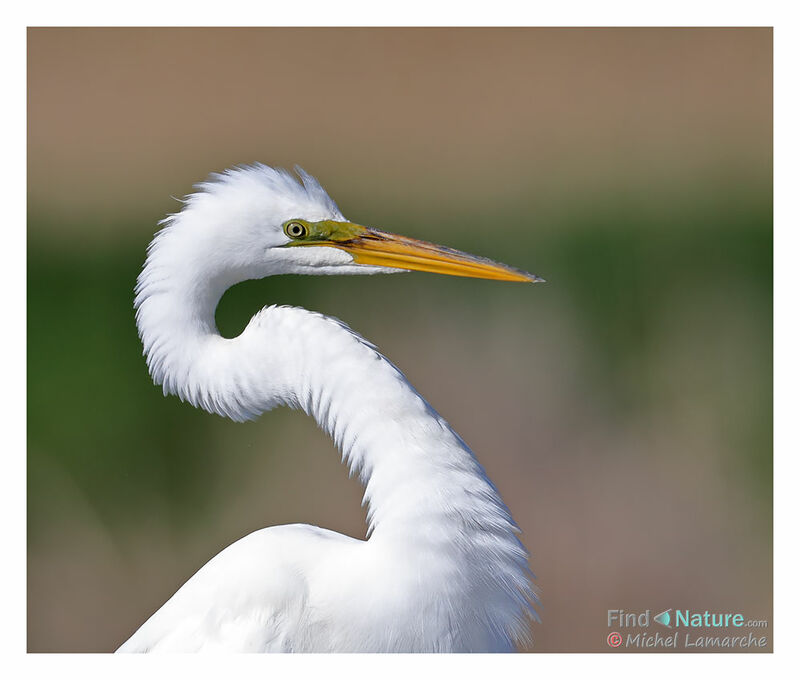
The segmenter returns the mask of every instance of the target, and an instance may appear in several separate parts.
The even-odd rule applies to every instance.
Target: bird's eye
[[[308,233],[308,230],[306,226],[299,222],[293,221],[287,223],[285,227],[285,233],[291,238],[297,239],[305,237]]]

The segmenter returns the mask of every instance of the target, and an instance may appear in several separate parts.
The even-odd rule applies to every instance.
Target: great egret
[[[191,577],[118,651],[365,652],[510,651],[527,640],[536,599],[526,553],[507,507],[466,444],[379,351],[340,321],[298,308],[271,306],[258,311],[238,338],[224,339],[216,328],[214,311],[225,290],[238,282],[279,274],[370,274],[414,270],[509,281],[541,281],[538,277],[486,259],[348,222],[317,180],[297,167],[299,177],[258,163],[217,173],[185,199],[181,211],[167,217],[151,244],[136,287],[136,319],[150,374],[163,390],[210,412],[243,422],[279,405],[305,410],[333,438],[350,470],[359,474],[368,508],[367,540],[359,540],[310,525],[277,526],[257,531],[228,546]]]

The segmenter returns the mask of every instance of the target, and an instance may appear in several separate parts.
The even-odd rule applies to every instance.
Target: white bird
[[[533,275],[478,257],[348,222],[316,179],[297,168],[299,180],[286,171],[258,164],[217,173],[184,200],[182,210],[165,218],[151,245],[136,287],[136,319],[150,374],[164,391],[205,410],[238,421],[250,420],[281,404],[306,411],[333,438],[350,470],[360,476],[368,509],[366,541],[300,523],[261,529],[233,543],[199,570],[117,650],[121,652],[204,651],[271,652],[506,652],[528,642],[536,595],[519,531],[496,489],[466,444],[377,349],[338,320],[299,308],[269,306],[256,313],[238,338],[222,338],[215,325],[215,309],[225,290],[238,282],[280,274],[368,274],[415,270],[511,281],[541,281]]]

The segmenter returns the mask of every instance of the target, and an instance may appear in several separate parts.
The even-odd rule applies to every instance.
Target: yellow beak
[[[360,264],[428,272],[458,276],[507,281],[530,282],[543,282],[542,278],[509,266],[443,246],[385,232],[348,222],[325,221],[313,223],[302,222],[308,229],[306,237],[290,245],[315,245],[339,248],[350,254],[356,263]]]

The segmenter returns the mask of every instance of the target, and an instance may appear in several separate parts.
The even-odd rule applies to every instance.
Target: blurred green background
[[[381,348],[474,449],[520,524],[542,594],[542,623],[534,626],[535,651],[606,651],[606,610],[678,607],[730,611],[772,620],[772,36],[770,29],[30,29],[28,36],[28,638],[30,651],[112,651],[209,558],[245,533],[274,523],[307,522],[363,537],[359,485],[348,477],[332,444],[305,415],[281,408],[248,425],[231,423],[161,395],[147,376],[132,312],[133,285],[157,222],[208,172],[252,160],[290,167],[297,162],[318,177],[350,219],[502,260],[546,277],[548,283],[531,287],[417,274],[389,277],[281,277],[238,285],[223,297],[217,317],[223,335],[237,335],[259,307],[275,302],[299,305],[342,318]]]

